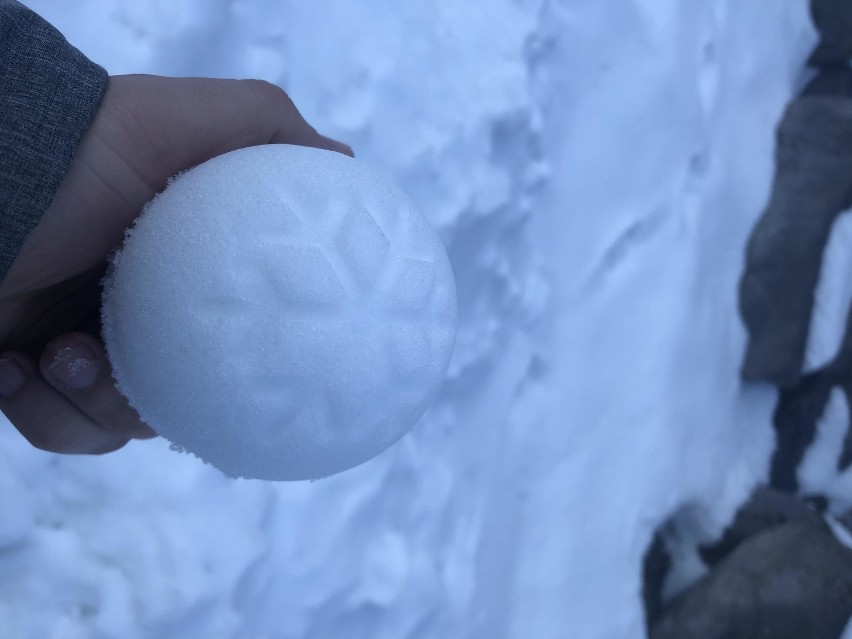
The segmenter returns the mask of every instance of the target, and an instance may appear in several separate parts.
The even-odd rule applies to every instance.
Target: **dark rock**
[[[820,70],[817,74],[807,85],[801,94],[804,96],[823,96],[852,97],[852,69],[846,66],[841,67],[832,67]]]
[[[746,252],[746,268],[740,284],[740,309],[749,334],[749,340],[742,373],[745,379],[770,382],[782,388],[791,388],[800,380],[815,290],[818,280],[822,257],[832,224],[837,215],[852,205],[852,100],[826,96],[804,96],[793,100],[777,130],[776,173],[769,205],[753,231]]]
[[[807,64],[811,66],[822,67],[838,66],[846,64],[851,53],[848,42],[827,39],[823,38],[808,58]]]
[[[645,616],[648,629],[662,616],[664,606],[663,597],[663,590],[665,579],[671,566],[671,559],[665,546],[665,542],[662,534],[657,531],[645,555],[643,563],[643,600],[645,608]]]
[[[809,59],[809,64],[816,65],[841,65],[846,63],[852,54],[852,3],[848,0],[811,0],[811,12],[814,23],[821,36],[821,41]]]
[[[852,533],[852,509],[843,513],[836,518],[838,523],[844,527],[848,532]]]
[[[841,453],[838,459],[838,473],[842,473],[848,469],[852,463],[852,429],[848,423],[847,428]],[[844,391],[848,405],[852,407],[852,389],[850,389],[851,384],[848,383],[844,385]]]
[[[776,434],[776,446],[772,456],[770,470],[770,484],[773,488],[786,492],[792,493],[798,490],[797,470],[807,450],[815,439],[818,425],[827,405],[834,381],[830,374],[821,372],[805,376],[795,388],[781,391],[773,418],[773,424]]]
[[[650,639],[839,639],[852,613],[852,551],[838,542],[823,522],[801,520],[788,522],[746,540],[713,570],[675,600],[667,612],[650,633]]]
[[[809,506],[814,512],[824,515],[828,510],[830,503],[827,497],[821,494],[813,494],[811,495],[807,495],[802,497],[803,502]]]
[[[847,330],[842,349],[841,354],[836,365],[836,375],[840,378],[840,382],[848,406],[852,407],[852,310],[850,310],[849,320],[847,323]],[[838,472],[842,474],[852,463],[852,427],[847,423],[847,428],[842,449],[838,459]]]
[[[822,522],[819,514],[796,496],[780,492],[767,488],[761,488],[756,491],[747,503],[740,508],[735,518],[720,541],[714,544],[700,547],[698,552],[706,564],[713,566],[719,563],[745,540],[782,524],[792,521],[803,521]]]
[[[698,551],[703,561],[709,566],[717,565],[745,540],[770,529],[791,521],[811,521],[818,525],[822,522],[821,516],[811,507],[796,496],[779,492],[768,488],[758,488],[739,510],[720,541],[711,545],[699,546]],[[645,555],[643,563],[643,597],[647,623],[649,631],[665,612],[667,604],[663,596],[664,584],[673,564],[667,541],[677,528],[677,521],[686,515],[689,510],[680,510],[659,526]]]

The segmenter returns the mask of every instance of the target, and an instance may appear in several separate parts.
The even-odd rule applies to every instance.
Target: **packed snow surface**
[[[115,260],[104,290],[103,313],[104,338],[120,389],[147,423],[178,446],[192,452],[232,476],[279,480],[317,478],[349,469],[384,451],[416,423],[443,382],[455,338],[456,302],[454,279],[445,250],[427,219],[390,179],[350,157],[328,151],[287,145],[267,145],[234,151],[206,162],[179,176],[144,210]]]
[[[746,335],[737,313],[737,287],[748,233],[767,202],[773,170],[774,131],[784,107],[800,86],[802,67],[815,40],[805,0],[336,0],[321,3],[269,0],[30,0],[77,45],[110,71],[264,78],[284,86],[313,126],[352,145],[359,157],[390,172],[435,225],[448,251],[458,290],[458,337],[446,381],[430,410],[409,435],[365,465],[322,481],[281,483],[232,480],[188,455],[174,455],[160,438],[99,458],[58,457],[34,450],[10,428],[0,434],[0,637],[78,639],[639,639],[645,635],[641,596],[641,561],[655,528],[673,515],[705,536],[716,534],[756,483],[766,479],[773,442],[774,391],[738,381]]]

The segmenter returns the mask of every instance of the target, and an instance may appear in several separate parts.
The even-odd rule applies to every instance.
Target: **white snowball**
[[[407,196],[386,177],[359,162],[339,154],[295,146],[273,145],[243,149],[215,158],[179,176],[147,207],[116,257],[103,294],[103,335],[119,388],[148,424],[181,448],[192,452],[232,476],[280,480],[316,478],[343,471],[370,459],[393,444],[419,420],[443,381],[455,339],[456,301],[454,280],[446,252],[432,227]]]

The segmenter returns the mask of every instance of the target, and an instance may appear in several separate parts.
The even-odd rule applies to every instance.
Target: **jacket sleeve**
[[[4,277],[26,239],[50,204],[59,185],[69,168],[74,153],[97,110],[106,87],[108,76],[104,70],[90,61],[67,42],[59,32],[37,15],[14,0],[0,0],[0,282]]]

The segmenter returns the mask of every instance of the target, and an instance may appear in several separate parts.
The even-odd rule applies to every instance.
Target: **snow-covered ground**
[[[318,129],[353,145],[359,157],[391,172],[435,224],[448,249],[458,285],[460,333],[448,381],[436,405],[409,437],[361,468],[319,482],[280,484],[231,479],[158,441],[136,443],[103,458],[60,457],[32,450],[10,426],[0,432],[0,636],[15,639],[550,639],[630,639],[644,636],[640,591],[640,561],[656,525],[674,513],[707,533],[718,532],[753,485],[765,477],[772,445],[773,391],[739,384],[738,369],[745,339],[735,304],[746,236],[766,201],[772,172],[773,131],[784,106],[801,82],[803,62],[815,40],[804,0],[450,0],[291,2],[271,0],[29,0],[30,4],[108,71],[265,78],[283,85]]]

